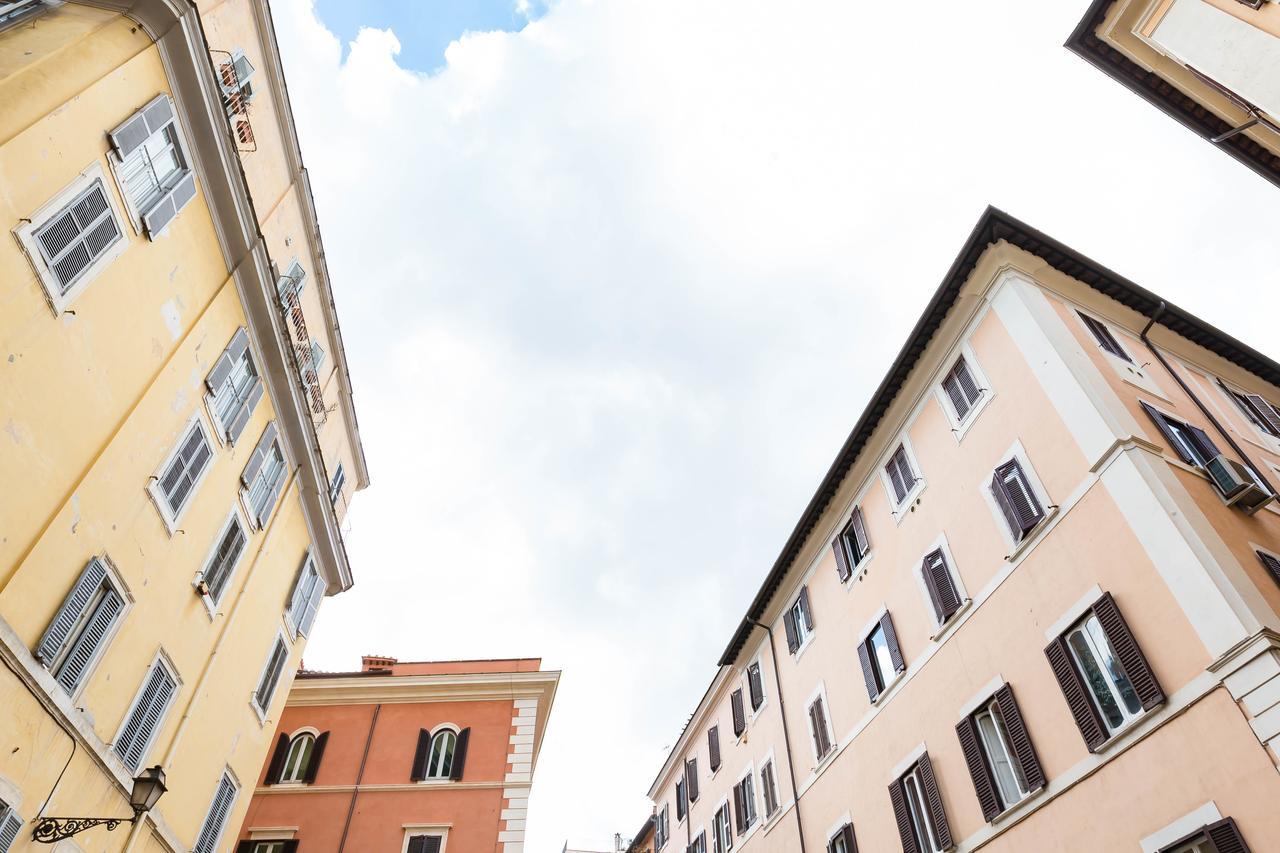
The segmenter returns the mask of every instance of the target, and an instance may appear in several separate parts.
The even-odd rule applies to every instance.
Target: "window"
[[[316,734],[311,731],[304,731],[291,736],[283,734],[279,737],[265,776],[265,784],[275,784],[283,782],[313,783],[328,740],[328,732]]]
[[[125,605],[124,596],[102,560],[94,557],[85,567],[43,634],[36,651],[36,658],[48,668],[59,685],[69,693],[74,694],[105,647],[110,632],[122,616]]]
[[[35,213],[14,232],[32,262],[55,312],[64,310],[96,274],[128,247],[113,200],[106,187],[101,168],[95,165],[91,167],[67,189]]]
[[[747,681],[751,704],[753,712],[759,711],[764,701],[764,695],[760,660],[757,659],[747,666]]]
[[[961,357],[942,381],[942,386],[952,406],[956,422],[961,423],[973,409],[983,393],[965,359]]]
[[[339,463],[332,478],[330,483],[329,496],[331,503],[336,506],[342,495],[342,491],[345,485],[345,472],[342,463]]]
[[[721,760],[718,725],[711,727],[708,732],[709,767],[713,774],[721,767]]]
[[[255,70],[242,50],[235,50],[227,61],[222,62],[219,67],[219,75],[225,106],[229,115],[244,112],[254,95],[252,81]]]
[[[852,825],[846,822],[835,835],[831,837],[826,848],[828,853],[857,853],[857,848]]]
[[[13,808],[4,802],[0,800],[0,853],[8,853],[21,831],[23,825],[23,821]],[[4,21],[0,19],[0,26]]]
[[[813,623],[807,587],[802,587],[800,593],[784,614],[784,626],[786,634],[789,652],[794,655],[804,646],[812,636],[813,628]]]
[[[265,715],[271,703],[288,658],[289,651],[283,637],[277,636],[253,697],[253,703],[259,713]]]
[[[1280,437],[1280,409],[1259,395],[1236,391],[1219,382],[1221,386],[1251,422],[1260,430],[1273,437]]]
[[[863,642],[859,644],[858,652],[866,686],[870,699],[873,703],[905,668],[905,663],[900,650],[890,615],[886,612],[876,624]]]
[[[298,840],[292,839],[288,840],[260,841],[255,842],[251,841],[240,842],[236,849],[237,853],[296,853],[298,846]]]
[[[733,691],[731,695],[731,703],[733,723],[733,728],[735,737],[741,737],[746,727],[744,707],[742,690],[740,688]]]
[[[10,0],[0,7],[0,32],[15,26],[24,21],[32,20],[52,8],[54,4],[46,0]],[[7,847],[0,843],[0,851],[7,851]]]
[[[114,751],[131,773],[136,773],[141,766],[171,702],[177,691],[177,681],[163,660],[158,657],[153,663],[113,744]]]
[[[682,776],[676,783],[676,806],[677,820],[679,821],[684,819],[688,811],[688,800],[685,780]]]
[[[1018,459],[1014,458],[997,467],[990,484],[990,490],[1005,519],[1015,543],[1022,541],[1045,517],[1045,512],[1026,473]]]
[[[695,803],[699,797],[699,785],[697,763],[696,757],[687,760],[685,764],[685,771],[686,789],[689,803]]]
[[[860,507],[855,506],[849,521],[833,543],[833,550],[835,555],[838,575],[842,582],[849,580],[854,572],[870,551],[870,545],[865,526],[865,522]]]
[[[808,716],[813,748],[816,761],[821,762],[831,751],[833,745],[830,727],[823,697],[819,695],[808,705]]]
[[[169,525],[174,525],[212,460],[212,450],[203,425],[197,416],[183,435],[178,447],[164,465],[160,474],[151,487],[161,506],[162,514]]]
[[[779,802],[775,769],[773,760],[769,759],[763,766],[760,772],[761,785],[764,801],[766,819],[772,816],[777,811]]]
[[[216,853],[238,792],[238,785],[229,771],[225,771],[220,779],[207,815],[196,842],[192,849],[192,853]]]
[[[246,330],[242,327],[237,330],[205,380],[210,408],[221,435],[233,444],[238,440],[263,393],[263,386],[253,359]]]
[[[273,421],[265,429],[241,474],[242,495],[251,519],[261,529],[272,512],[286,479],[287,469],[279,439],[276,425]]]
[[[1090,751],[1095,751],[1112,736],[1146,711],[1164,703],[1165,695],[1110,593],[1106,593],[1095,603],[1087,614],[1063,635],[1055,639],[1045,651],[1072,714]]]
[[[1260,561],[1277,584],[1280,584],[1280,557],[1257,549],[1256,553]]]
[[[688,848],[688,853],[707,853],[706,840],[706,836],[705,831],[700,831]]]
[[[469,742],[470,728],[456,729],[443,725],[433,733],[421,728],[415,754],[411,781],[438,780],[460,781],[463,775]]]
[[[1249,848],[1234,820],[1229,817],[1203,827],[1191,835],[1161,849],[1158,853],[1247,853]]]
[[[962,602],[954,577],[942,549],[937,549],[924,557],[921,572],[930,599],[937,624],[941,627],[959,610]]]
[[[1094,337],[1099,347],[1105,351],[1127,362],[1132,363],[1132,359],[1111,331],[1109,327],[1097,319],[1078,311],[1078,315]]]
[[[713,819],[713,848],[715,853],[727,853],[733,846],[733,832],[728,803],[720,806],[715,813]]]
[[[985,705],[957,724],[957,732],[985,819],[989,821],[1024,798],[1031,792],[1044,786],[1046,781],[1011,689],[1006,683]]]
[[[669,816],[669,806],[665,803],[657,813],[655,821],[655,850],[661,850],[666,844],[670,837]]]
[[[115,154],[114,167],[124,196],[149,238],[154,239],[195,195],[194,174],[190,168],[175,118],[173,105],[168,96],[161,94],[108,135]]]
[[[888,788],[904,850],[913,850],[922,853],[940,853],[954,846],[929,756],[926,752],[907,772]]]
[[[325,591],[325,586],[318,574],[312,554],[308,553],[305,558],[297,576],[286,614],[289,623],[293,628],[295,639],[298,634],[309,635],[321,600]]]
[[[207,595],[210,601],[215,604],[220,601],[230,578],[245,548],[247,536],[238,513],[233,510],[230,518],[220,534],[213,553],[208,559],[202,572],[202,579],[208,590]]]
[[[410,837],[407,849],[407,853],[441,853],[443,846],[443,836],[437,835],[415,835]]]
[[[738,834],[742,835],[753,825],[756,819],[756,811],[753,774],[749,771],[734,787],[733,793],[735,813]],[[727,804],[725,808],[727,821]]]
[[[282,782],[298,782],[303,781],[315,747],[316,738],[307,732],[296,737],[290,742],[281,777]]]
[[[900,444],[890,458],[884,469],[892,489],[895,506],[900,507],[905,501],[914,488],[919,479],[912,467],[904,444]]]
[[[1220,455],[1220,451],[1206,433],[1199,428],[1164,414],[1142,401],[1143,408],[1166,439],[1169,449],[1185,462],[1203,468],[1207,468],[1209,461]]]

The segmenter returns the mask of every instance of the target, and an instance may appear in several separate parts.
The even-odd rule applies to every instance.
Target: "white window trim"
[[[434,823],[432,824],[407,824],[403,825],[404,834],[401,853],[407,853],[410,841],[413,836],[426,835],[435,835],[441,837],[441,844],[440,853],[446,853],[449,833],[452,827],[452,823]]]
[[[889,452],[882,457],[878,464],[878,473],[892,515],[896,523],[900,524],[904,517],[909,514],[915,503],[927,486],[927,482],[913,448],[906,428],[900,434],[897,441],[891,444]],[[903,448],[913,472],[917,479],[901,502],[897,502],[892,482],[885,469],[892,457],[896,452],[899,446]]]
[[[248,840],[255,843],[260,842],[287,841],[295,839],[299,827],[255,828],[250,827],[248,831],[249,836]]]
[[[235,788],[227,812],[227,818],[220,829],[212,846],[213,851],[218,850],[230,824],[237,804],[245,788],[230,765],[224,765],[217,778],[209,804],[210,810],[219,785],[224,776],[230,778]],[[196,835],[197,840],[202,829],[209,816],[210,812],[207,808],[205,816]]]
[[[1034,542],[1038,542],[1060,509],[1050,498],[1035,468],[1030,461],[1019,438],[1006,450],[984,475],[978,489],[989,509],[1008,552],[1004,560],[1011,562],[1019,558],[1023,552],[1029,550]],[[991,481],[997,467],[1016,458],[1033,492],[1044,511],[1044,518],[1019,541],[1015,541],[1006,519],[991,489]]]
[[[840,752],[840,743],[836,738],[831,706],[827,698],[827,693],[824,681],[819,681],[817,686],[805,701],[805,731],[808,737],[810,752],[813,763],[811,770],[815,775],[819,773],[834,760],[835,756]],[[820,698],[822,701],[828,737],[830,746],[826,755],[819,758],[814,741],[813,732],[809,717],[809,712],[815,701]]]
[[[13,232],[29,261],[41,285],[47,302],[55,317],[66,311],[96,277],[130,246],[131,240],[124,225],[126,218],[121,211],[119,199],[112,188],[112,182],[107,180],[100,161],[95,160],[79,173],[75,179],[23,221]],[[62,294],[53,272],[45,262],[33,235],[76,197],[88,189],[97,179],[101,181],[106,199],[121,235],[114,245],[91,263],[67,292]]]
[[[1144,838],[1140,842],[1142,853],[1157,853],[1164,848],[1190,835],[1205,826],[1224,819],[1215,802],[1211,800]]]
[[[911,749],[889,772],[886,783],[895,782],[903,777],[912,767],[918,763],[928,750],[926,742],[921,742]]]
[[[154,729],[150,734],[143,748],[139,768],[146,765],[148,756],[165,724],[167,716],[180,694],[183,682],[177,669],[172,660],[164,649],[160,647],[145,671],[133,698],[120,722],[111,742],[113,747],[109,752],[112,757],[126,771],[125,776],[135,775],[138,771],[127,767],[114,748],[114,744],[119,741],[129,720],[141,700],[151,673],[157,667],[162,667],[173,680],[175,687],[172,695],[166,704]]]
[[[961,442],[980,414],[990,402],[995,394],[990,382],[969,345],[965,343],[960,346],[959,351],[947,364],[947,368],[940,372],[934,387],[935,394],[951,426],[951,431],[957,443]],[[965,362],[972,377],[980,390],[980,396],[963,418],[958,418],[953,404],[943,385],[945,379],[962,359]]]
[[[137,210],[129,197],[121,171],[124,164],[113,149],[106,151],[106,158],[114,180],[116,190],[127,212],[127,220],[132,227],[135,236],[146,236],[142,217],[145,212]],[[172,122],[180,154],[185,165],[183,171],[194,173],[195,168],[191,153],[193,149],[189,144],[183,126],[183,116],[172,96],[165,92],[159,92],[168,96],[173,115]],[[162,230],[167,231],[172,221]],[[135,110],[130,116],[137,114]]]
[[[146,488],[171,538],[177,532],[179,523],[194,502],[200,487],[210,471],[216,465],[218,444],[211,436],[211,430],[197,410],[181,427],[173,441],[173,446],[162,462],[155,470],[148,481]],[[168,501],[160,486],[161,476],[181,450],[183,443],[194,423],[201,430],[210,450],[210,460],[196,478],[192,485],[186,501],[179,509],[176,515],[171,515],[168,506]]]
[[[238,506],[234,504],[216,534],[212,544],[201,563],[201,568],[194,577],[192,584],[205,607],[211,621],[215,618],[219,601],[214,601],[209,593],[199,593],[199,584],[205,580],[205,571],[211,564],[224,538],[234,521],[239,520],[245,534],[245,545],[228,570],[224,588],[224,595],[230,592],[232,582],[241,563],[249,550],[253,528],[245,520]]]
[[[253,532],[258,532],[266,529],[285,500],[285,496],[292,487],[288,482],[294,473],[295,467],[286,449],[286,445],[281,435],[277,434],[273,444],[279,448],[284,467],[282,488],[261,524],[258,523],[255,510],[251,502],[252,481],[248,487],[241,484],[238,487],[240,506],[249,522],[249,529]],[[264,459],[263,468],[268,463]]]
[[[758,825],[762,827],[772,825],[781,814],[786,811],[785,804],[781,794],[781,790],[778,776],[779,772],[774,749],[771,747],[758,762],[753,764],[758,768],[756,779],[759,783],[760,800],[761,806],[765,804],[764,790],[763,771],[766,765],[773,764],[774,784],[777,806],[772,814],[765,814],[762,810],[759,814]]]
[[[277,627],[274,639],[270,645],[266,656],[250,691],[249,704],[253,710],[260,724],[265,724],[270,706],[279,698],[280,690],[280,685],[288,671],[289,662],[293,655],[293,649],[284,631]],[[266,672],[276,645],[276,640],[283,641],[286,652],[285,661],[269,702],[267,708],[259,708],[257,701],[257,690]]]
[[[961,719],[970,717],[993,699],[995,693],[1007,683],[1001,675],[998,674],[961,706],[959,715]]]
[[[460,737],[462,727],[455,723],[449,722],[442,722],[429,730],[427,761],[429,765],[431,743],[437,735],[444,731],[451,731],[456,738]],[[458,781],[447,775],[442,777],[425,777],[418,781],[418,785],[435,786],[454,784]],[[455,759],[456,755],[457,742],[455,739]],[[452,759],[449,766],[452,772]]]
[[[1104,594],[1099,585],[1093,584],[1078,601],[1069,608],[1050,626],[1046,630],[1044,635],[1046,642],[1050,642],[1063,635],[1074,625],[1080,621],[1084,616]]]
[[[967,591],[945,534],[940,535],[927,549],[920,554],[914,565],[912,572],[919,592],[925,605],[925,609],[934,627],[930,640],[937,642],[951,627],[959,622],[962,615],[972,604],[972,600]],[[923,575],[923,563],[926,555],[941,550],[960,602],[960,607],[944,622],[939,621]]]
[[[744,736],[747,730],[765,710],[769,703],[769,695],[765,687],[765,677],[763,657],[763,647],[760,647],[754,656],[742,670],[742,687],[748,726],[743,732]],[[757,665],[760,671],[761,689],[762,699],[759,708],[752,710],[749,680],[749,669],[752,664]],[[741,739],[740,735],[737,740]]]
[[[121,611],[105,633],[101,641],[86,665],[82,676],[74,691],[68,694],[73,703],[81,696],[119,629],[124,622],[135,603],[135,598],[111,558],[105,553],[94,555],[102,565],[106,573],[106,577],[122,600]],[[55,667],[47,667],[37,664],[40,670],[50,676],[55,691],[65,693],[52,674]],[[59,651],[60,658],[74,640],[70,636]],[[63,598],[71,591],[69,586]]]
[[[853,821],[850,814],[847,810],[838,818],[836,822],[828,828],[825,835],[826,839],[824,850],[828,849],[831,843],[841,832],[845,826],[852,826]]]
[[[874,710],[887,702],[890,695],[904,678],[910,670],[910,665],[906,662],[904,654],[904,669],[900,672],[894,672],[891,678],[887,679],[877,697],[869,703]],[[869,638],[872,632],[878,628],[883,617],[889,614],[887,605],[881,604],[874,619],[870,621],[858,635],[857,645],[863,645]],[[928,604],[929,609],[932,609],[932,605]],[[858,674],[861,674],[859,666]]]

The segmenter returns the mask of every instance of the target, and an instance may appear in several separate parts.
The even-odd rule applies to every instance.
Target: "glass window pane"
[[[988,760],[994,776],[1001,802],[1006,807],[1015,803],[1022,797],[1014,771],[1013,764],[1005,742],[997,729],[997,723],[992,710],[986,710],[975,719]]]
[[[879,680],[881,688],[892,679],[895,673],[895,668],[888,648],[883,629],[878,626],[871,634],[869,639],[872,651],[872,658],[878,671]]]
[[[1096,617],[1089,617],[1085,625],[1118,694],[1129,715],[1135,715],[1141,712],[1142,706],[1132,685],[1115,655]]]
[[[922,787],[919,783],[917,776],[918,771],[914,770],[904,780],[904,788],[913,829],[916,835],[917,844],[923,851],[937,851],[938,847],[929,818]]]
[[[1109,728],[1113,730],[1119,727],[1124,721],[1124,716],[1117,703],[1107,679],[1093,653],[1091,643],[1087,640],[1083,630],[1077,628],[1068,635],[1068,644],[1074,655],[1090,691]]]

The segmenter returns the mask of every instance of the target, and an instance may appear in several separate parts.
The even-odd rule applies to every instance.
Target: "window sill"
[[[1102,755],[1110,751],[1121,743],[1128,743],[1129,739],[1125,737],[1131,733],[1152,715],[1167,705],[1167,702],[1150,710],[1145,710],[1126,722],[1105,741],[1092,751],[1093,754]]]
[[[894,677],[888,682],[884,686],[878,695],[871,702],[872,707],[878,707],[884,704],[902,681],[907,669],[905,668],[896,673]]]
[[[1051,521],[1059,514],[1060,506],[1054,505],[1049,507],[1042,519],[1016,543],[1013,544],[1013,548],[1005,558],[1006,562],[1012,563],[1016,562],[1038,542],[1049,528]]]
[[[840,582],[847,593],[854,585],[862,580],[867,573],[869,565],[877,552],[873,549],[866,553],[859,563],[854,567],[850,577]]]
[[[980,397],[963,419],[956,421],[951,410],[947,410],[948,418],[952,424],[952,432],[958,444],[960,443],[994,396],[994,392],[988,391],[983,392]]]
[[[913,513],[920,500],[921,495],[925,490],[928,483],[921,477],[900,503],[893,509],[892,513],[896,524],[900,524],[907,515]]]
[[[765,697],[758,708],[753,708],[749,713],[748,724],[750,725],[754,724],[759,717],[768,706],[768,702],[767,697]],[[744,736],[746,732],[746,729],[744,729]]]
[[[456,784],[459,780],[435,778],[426,779],[418,780],[417,784],[421,786],[434,787],[441,787]]]
[[[805,640],[792,655],[793,659],[798,662],[801,657],[808,648],[813,644],[814,634],[811,633],[807,635]]]
[[[943,642],[958,626],[962,620],[962,616],[972,607],[973,602],[971,598],[965,598],[955,612],[951,614],[947,621],[938,626],[934,634],[929,637],[930,641],[937,643]]]
[[[1015,821],[1034,808],[1038,799],[1048,790],[1049,786],[1045,785],[1027,794],[1020,800],[994,817],[988,822],[994,827]]]

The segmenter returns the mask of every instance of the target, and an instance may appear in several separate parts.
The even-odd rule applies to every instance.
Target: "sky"
[[[308,668],[353,669],[364,652],[416,659],[536,656],[563,674],[535,777],[525,850],[558,853],[563,844],[609,850],[613,833],[632,834],[649,813],[646,790],[714,674],[717,659],[830,462],[983,209],[992,203],[1266,352],[1273,337],[1280,242],[1264,237],[1274,218],[1277,189],[1061,48],[1087,4],[988,0],[920,5],[812,0],[786,4],[736,0],[556,0],[535,9],[504,3],[276,0],[273,4],[305,160],[312,178],[373,486],[356,497],[346,525],[356,587],[325,604],[307,654]]]

